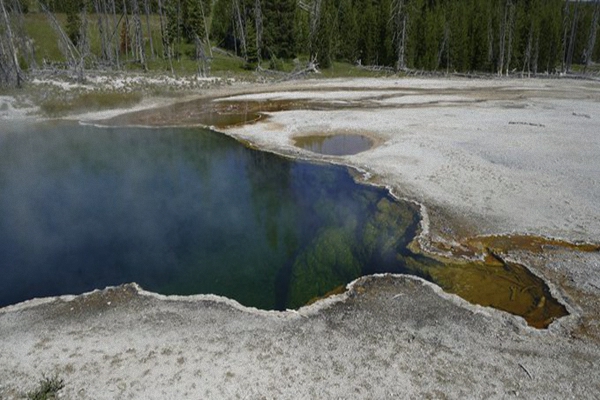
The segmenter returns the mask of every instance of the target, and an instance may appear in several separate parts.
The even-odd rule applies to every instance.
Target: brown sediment
[[[521,250],[537,254],[553,249],[574,250],[584,252],[600,252],[600,245],[591,243],[576,243],[563,240],[530,235],[492,235],[488,236],[481,236],[469,237],[460,241],[460,243],[440,242],[436,242],[432,243],[432,249],[451,254],[453,257],[474,258],[483,258],[488,262],[492,262],[497,258],[497,254],[505,254],[509,251]]]
[[[311,299],[306,303],[306,305],[310,305],[315,303],[319,301],[320,300],[327,298],[331,296],[337,295],[345,293],[347,289],[345,285],[341,285],[339,286],[338,286],[321,296],[318,296]]]
[[[296,110],[334,110],[360,108],[402,108],[429,107],[441,104],[444,101],[434,101],[423,103],[399,104],[381,104],[381,100],[405,95],[399,93],[398,95],[378,96],[341,102],[330,102],[323,100],[300,99],[294,100],[287,99],[275,100],[229,100],[215,101],[215,99],[201,99],[183,102],[156,109],[137,111],[102,121],[103,125],[181,126],[191,126],[195,125],[212,126],[219,128],[225,128],[254,123],[265,118],[265,113]],[[452,103],[470,103],[475,100],[465,100],[463,101],[455,101]]]
[[[297,101],[292,100],[246,101],[215,101],[211,99],[201,99],[169,105],[158,109],[144,110],[126,114],[102,121],[103,124],[116,126],[121,125],[168,126],[191,126],[195,125],[212,126],[221,129],[240,125],[251,124],[266,118],[265,113],[307,108],[318,109],[326,106],[323,104],[310,102],[305,100]]]
[[[505,235],[503,236],[481,236],[468,238],[456,244],[433,243],[434,248],[449,253],[449,257],[438,255],[431,256],[443,264],[442,268],[433,268],[429,267],[419,271],[447,291],[456,294],[473,303],[496,308],[521,316],[532,326],[539,328],[545,328],[554,320],[568,314],[566,308],[553,297],[544,281],[529,271],[524,265],[505,261],[503,255],[511,251],[525,251],[536,255],[548,250],[572,250],[582,252],[600,252],[600,245],[585,243],[573,243],[561,240],[527,235]]]
[[[567,241],[528,235],[507,235],[505,236],[485,236],[470,238],[465,243],[468,248],[475,249],[489,249],[496,252],[505,252],[508,250],[524,250],[539,253],[546,249],[555,248],[560,248],[585,252],[596,252],[600,251],[600,245],[587,243],[572,243]]]
[[[546,328],[555,320],[568,314],[566,308],[553,297],[544,281],[530,272],[525,266],[497,258],[492,261],[476,261],[462,262],[450,259],[446,260],[440,266],[420,268],[416,267],[415,272],[423,274],[446,291],[457,295],[474,304],[496,308],[524,318],[529,325],[538,328]]]

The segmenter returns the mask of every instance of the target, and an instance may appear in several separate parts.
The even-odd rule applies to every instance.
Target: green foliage
[[[328,68],[334,60],[334,55],[337,24],[337,16],[333,2],[324,0],[321,5],[320,17],[317,24],[316,32],[310,44],[310,54],[315,57],[322,68]]]
[[[43,377],[38,384],[38,387],[34,390],[27,393],[27,400],[49,400],[58,398],[58,392],[65,387],[64,380],[55,375],[55,376],[49,378],[44,376]]]
[[[247,60],[245,66],[252,70],[262,60],[280,59],[285,65],[294,57],[305,58],[315,57],[325,74],[336,73],[340,61],[352,64],[395,66],[398,56],[398,35],[403,26],[394,16],[393,11],[398,4],[402,5],[402,16],[406,16],[405,64],[410,69],[497,72],[501,63],[503,70],[538,73],[554,73],[562,67],[565,50],[564,40],[573,37],[573,65],[584,62],[594,8],[594,3],[579,2],[575,32],[570,32],[576,1],[566,10],[564,0],[482,0],[322,0],[320,12],[312,14],[313,1],[275,0],[176,0],[172,1],[162,0],[167,28],[161,32],[158,13],[148,19],[156,52],[163,57],[159,60],[149,60],[150,64],[167,70],[167,55],[162,46],[169,45],[177,64],[172,68],[186,71],[195,61],[195,51],[188,47],[194,44],[196,36],[205,42],[208,30],[211,46],[221,47]],[[58,38],[42,15],[31,11],[33,3],[22,0],[22,5],[29,4],[30,12],[25,17],[27,32],[34,41],[36,61],[64,62],[57,45]],[[51,9],[61,13],[55,16],[76,45],[80,39],[82,0],[43,0]],[[95,16],[89,15],[88,36],[91,50],[100,60],[100,36]],[[128,35],[123,17],[117,27],[111,25],[108,30],[116,32],[116,42],[122,33]],[[214,59],[215,65],[234,66],[234,71],[240,72],[245,64]],[[600,62],[600,33],[591,57],[593,62]],[[121,66],[128,65],[130,55],[122,53]],[[143,26],[144,42],[148,46],[148,26]],[[117,0],[117,14],[116,22],[123,7],[123,3]],[[506,18],[507,4],[511,5],[511,21]],[[156,1],[151,1],[152,11],[157,12]],[[218,73],[219,69],[213,66],[210,71]],[[344,74],[352,70],[344,66]]]
[[[232,25],[231,27],[233,9],[232,11],[232,2],[229,0],[216,0],[214,3],[210,28],[211,35],[219,46],[227,48],[232,48],[225,43],[227,39],[231,34]]]
[[[67,24],[66,31],[69,38],[76,47],[80,39],[81,33],[81,27],[82,23],[80,15],[82,4],[79,0],[66,0],[65,4],[67,20]]]
[[[259,50],[257,44],[257,35],[256,30],[254,24],[247,24],[247,30],[246,28],[247,35],[246,40],[247,44],[246,59],[247,63],[254,66],[254,70],[260,59]]]
[[[210,8],[210,2],[205,0],[183,0],[181,6],[181,31],[184,32],[186,40],[193,42],[197,34],[197,36],[203,39],[206,35],[205,18],[209,18]]]
[[[352,4],[352,0],[341,0],[339,5],[338,34],[339,39],[336,55],[336,59],[354,63],[360,58],[359,55],[360,52],[357,46],[359,39],[359,35],[357,19],[358,12]]]
[[[264,25],[263,37],[264,45],[266,50],[263,56],[267,57],[272,54],[279,58],[291,58],[295,57],[296,47],[296,39],[294,29],[297,0],[263,0],[262,13],[263,11],[263,27]]]

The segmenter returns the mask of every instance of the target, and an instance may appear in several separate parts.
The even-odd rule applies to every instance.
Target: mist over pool
[[[402,256],[416,229],[419,217],[415,206],[394,201],[385,190],[356,184],[346,168],[295,161],[247,148],[223,135],[204,129],[99,128],[66,123],[14,126],[0,134],[0,307],[36,297],[73,294],[134,281],[149,290],[165,294],[213,293],[233,298],[245,305],[268,309],[296,308],[366,273],[404,271]]]

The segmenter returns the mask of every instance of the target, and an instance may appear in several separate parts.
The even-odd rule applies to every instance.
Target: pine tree
[[[67,20],[67,29],[66,27],[67,34],[74,46],[77,46],[80,38],[82,21],[79,13],[82,5],[79,0],[66,0],[65,3],[65,9]]]
[[[358,42],[359,52],[359,58],[362,64],[367,65],[376,64],[377,60],[376,61],[377,31],[377,14],[374,8],[371,0],[364,0],[359,11],[359,38]]]
[[[312,15],[314,26],[314,32],[311,36],[310,51],[311,55],[311,59],[316,59],[319,65],[323,68],[327,68],[331,66],[333,62],[335,33],[337,30],[337,20],[333,1],[329,0],[323,0],[317,3],[321,7]]]
[[[336,35],[339,39],[339,42],[335,56],[338,59],[353,63],[357,61],[358,57],[357,44],[359,35],[358,30],[356,11],[352,4],[352,0],[340,0],[338,7],[338,30]]]
[[[205,25],[200,0],[183,0],[182,5],[181,18],[180,22],[182,31],[184,32],[185,37],[188,42],[194,42],[196,36],[203,38],[205,37]]]
[[[296,53],[296,39],[294,35],[294,28],[297,5],[297,0],[262,0],[262,11],[264,15],[263,26],[263,42],[265,49],[263,56],[268,57],[272,54],[279,58],[293,58]]]

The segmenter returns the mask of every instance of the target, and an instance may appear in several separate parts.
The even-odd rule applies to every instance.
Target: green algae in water
[[[236,299],[245,305],[268,309],[298,307],[366,273],[388,270],[400,272],[400,266],[390,254],[401,249],[413,236],[418,223],[417,209],[412,205],[395,202],[385,190],[356,184],[346,168],[292,161],[274,155],[245,148],[230,138],[205,129],[97,128],[72,124],[30,125],[0,135],[0,268],[4,278],[0,283],[0,305],[11,304],[34,297],[77,293],[133,281],[148,290],[166,294],[214,293]]]

